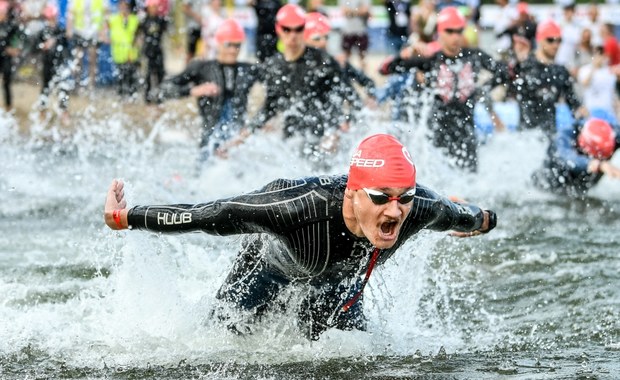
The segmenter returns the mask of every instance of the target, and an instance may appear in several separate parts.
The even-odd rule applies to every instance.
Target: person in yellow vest
[[[103,26],[107,9],[107,0],[70,0],[67,17],[67,35],[71,43],[73,54],[76,60],[76,70],[77,80],[80,85],[86,86],[95,84],[97,59],[97,46],[101,39],[103,31]]]
[[[139,24],[139,19],[137,15],[133,13],[127,0],[120,0],[118,4],[118,12],[110,16],[107,24],[108,28],[112,59],[116,67],[118,84],[118,93],[121,95],[133,95],[137,89],[137,74],[139,62],[138,57],[139,51],[136,45],[136,36]]]

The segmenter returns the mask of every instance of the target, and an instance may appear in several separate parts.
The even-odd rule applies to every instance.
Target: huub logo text
[[[362,167],[367,168],[374,168],[383,167],[385,164],[385,160],[381,159],[367,159],[361,157],[363,151],[359,150],[351,157],[350,166]]]
[[[192,217],[191,213],[186,212],[178,214],[174,213],[167,213],[157,212],[157,219],[158,225],[174,225],[190,223],[192,222]]]

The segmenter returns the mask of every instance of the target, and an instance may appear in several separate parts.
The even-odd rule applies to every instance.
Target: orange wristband
[[[120,216],[121,210],[114,210],[113,213],[113,218],[115,222],[119,229],[123,229],[123,227],[121,223],[121,218]]]

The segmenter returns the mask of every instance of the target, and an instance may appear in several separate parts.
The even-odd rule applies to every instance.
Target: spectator
[[[198,43],[201,37],[201,32],[202,18],[201,13],[204,0],[183,0],[182,8],[185,16],[185,24],[187,44],[186,47],[186,64],[195,57],[198,49]]]
[[[349,61],[353,48],[358,51],[361,69],[365,72],[365,57],[369,46],[368,27],[368,20],[370,17],[370,0],[339,0],[340,8],[344,16],[344,22],[341,29],[342,35],[342,48],[345,54],[345,59]]]
[[[587,16],[584,22],[584,28],[590,29],[592,33],[592,44],[598,45],[602,45],[602,39],[600,33],[602,23],[599,17],[600,14],[598,4],[592,2],[588,5]]]
[[[511,46],[511,37],[509,30],[516,22],[518,18],[518,10],[507,0],[495,0],[495,2],[499,7],[499,14],[494,21],[493,29],[496,39],[495,46],[497,52],[502,59],[507,59]]]
[[[78,84],[85,87],[89,85],[94,85],[96,81],[97,69],[97,48],[102,37],[105,18],[107,10],[105,0],[72,0],[69,6],[69,10],[67,20],[67,34],[72,46],[76,64],[74,73],[77,76]]]
[[[412,19],[411,23],[412,27],[412,33],[414,36],[414,40],[418,40],[428,44],[436,38],[436,26],[437,12],[435,8],[435,4],[433,0],[420,0],[415,10],[412,15]]]
[[[575,16],[575,2],[571,2],[563,5],[563,17],[559,24],[562,32],[560,45],[555,58],[555,62],[560,65],[564,66],[571,72],[576,72],[575,61],[576,52],[581,38],[583,26]]]
[[[214,59],[217,53],[216,48],[217,42],[215,38],[215,34],[219,26],[224,20],[224,11],[222,8],[222,0],[210,0],[202,7],[201,16],[202,23],[201,26],[201,37],[203,44],[203,50],[202,55],[203,59],[211,60]]]
[[[139,25],[139,20],[137,15],[131,11],[130,5],[127,0],[119,0],[118,7],[118,12],[110,16],[108,20],[108,26],[112,58],[118,73],[118,94],[131,96],[135,94],[137,89],[137,72],[139,63],[138,58],[138,50],[136,44],[136,36]]]
[[[610,23],[606,23],[601,26],[600,33],[604,50],[605,55],[608,57],[610,66],[614,66],[620,64],[620,48],[618,40],[615,36],[614,31],[614,25]]]
[[[592,31],[588,28],[583,28],[582,33],[579,45],[577,47],[574,66],[573,64],[574,69],[570,71],[571,75],[576,78],[580,70],[583,66],[591,63],[593,58],[594,52],[594,46],[592,40]]]
[[[617,81],[617,76],[611,69],[607,63],[608,59],[604,54],[602,45],[595,48],[591,63],[587,64],[580,68],[578,75],[578,80],[583,90],[584,105],[590,114],[603,119],[613,124],[617,124],[617,119],[616,108],[618,97],[615,90]]]

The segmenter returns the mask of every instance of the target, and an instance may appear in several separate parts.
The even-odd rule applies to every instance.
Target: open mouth
[[[383,222],[380,227],[382,234],[383,238],[389,238],[395,236],[397,227],[398,225],[397,221],[386,221],[388,222]]]

